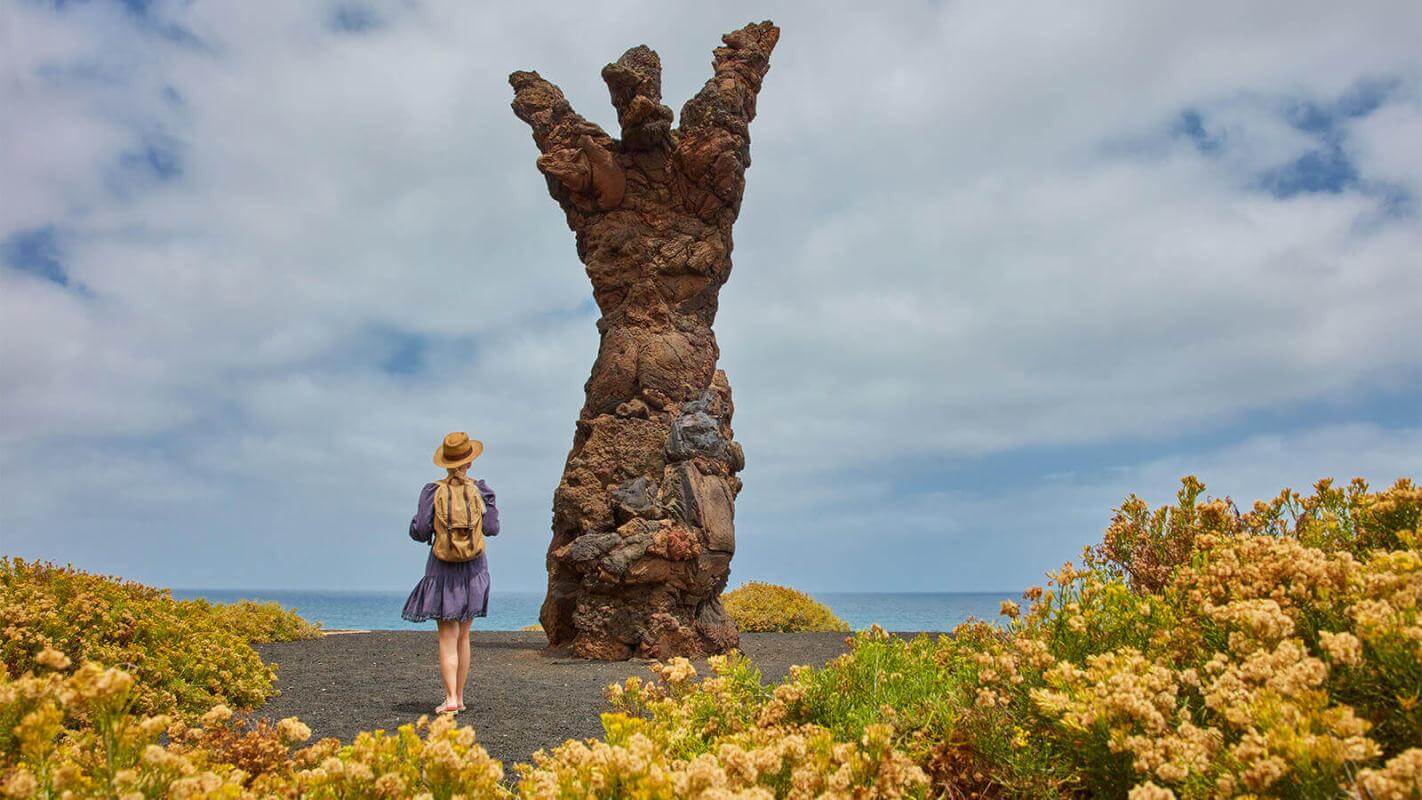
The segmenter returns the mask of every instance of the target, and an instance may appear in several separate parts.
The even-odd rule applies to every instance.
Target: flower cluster
[[[893,746],[893,727],[882,724],[870,727],[857,743],[836,742],[827,730],[810,726],[802,730],[758,728],[741,736],[716,742],[713,749],[689,758],[674,758],[657,739],[639,731],[623,738],[609,734],[609,741],[569,741],[551,751],[536,753],[532,765],[521,765],[520,795],[526,798],[611,797],[705,800],[732,798],[767,800],[777,797],[836,798],[880,797],[885,798],[922,797],[928,781],[922,770]]]
[[[47,671],[0,683],[0,794],[15,799],[111,797],[228,798],[288,797],[437,797],[509,798],[502,767],[477,744],[472,728],[458,728],[450,718],[403,726],[395,733],[362,733],[348,747],[331,738],[302,749],[312,731],[296,718],[251,724],[239,723],[229,707],[215,706],[190,725],[163,715],[132,714],[136,685],[132,676],[121,670],[88,663],[69,674]]]
[[[519,765],[522,797],[735,798],[813,797],[817,798],[923,797],[929,783],[923,770],[895,746],[895,728],[885,721],[867,725],[857,737],[847,741],[822,725],[794,723],[789,717],[801,710],[809,668],[796,668],[787,682],[767,692],[755,668],[742,656],[709,658],[711,675],[697,683],[695,669],[685,658],[652,667],[661,682],[645,683],[635,677],[609,688],[608,696],[617,713],[604,714],[605,741],[569,741],[549,752],[537,752],[531,765]]]

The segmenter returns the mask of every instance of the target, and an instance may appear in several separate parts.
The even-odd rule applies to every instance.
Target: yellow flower
[[[1321,645],[1331,660],[1339,664],[1351,666],[1356,665],[1362,661],[1362,645],[1356,636],[1347,632],[1335,633],[1327,631],[1320,631],[1319,636]]]
[[[24,767],[19,767],[5,783],[3,789],[6,796],[18,800],[34,797],[39,789],[38,783],[32,773]]]
[[[1422,796],[1422,748],[1411,748],[1391,759],[1381,768],[1360,770],[1357,779],[1357,786],[1364,791],[1361,796],[1378,800],[1408,800]]]
[[[1147,781],[1132,788],[1128,794],[1128,800],[1177,800],[1174,792],[1167,788],[1162,788],[1151,782]]]
[[[200,720],[204,726],[210,726],[219,725],[226,722],[232,718],[234,711],[224,704],[219,704],[214,706],[201,716]]]
[[[39,654],[35,656],[35,662],[52,670],[58,671],[66,669],[71,665],[71,661],[67,655],[51,646],[47,645]]]
[[[287,717],[277,722],[277,730],[282,742],[290,744],[308,741],[311,736],[311,729],[295,717]]]

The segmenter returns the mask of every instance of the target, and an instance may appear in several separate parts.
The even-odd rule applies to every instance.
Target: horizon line
[[[201,587],[185,586],[163,587],[173,592],[306,592],[330,594],[408,593],[403,588],[373,588],[367,589],[284,587],[231,587],[209,586]],[[812,595],[851,595],[860,594],[913,596],[911,595],[977,594],[982,595],[993,594],[1020,595],[1024,590],[980,590],[976,589],[948,590],[910,590],[836,589],[818,590],[787,587]],[[503,593],[522,594],[545,594],[547,589],[501,589]]]

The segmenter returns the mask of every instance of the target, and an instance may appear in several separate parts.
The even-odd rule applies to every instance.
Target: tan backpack
[[[454,478],[437,481],[434,499],[434,527],[433,552],[436,557],[446,562],[464,562],[473,560],[484,552],[484,537],[482,526],[485,505],[478,487],[471,478],[461,482]]]

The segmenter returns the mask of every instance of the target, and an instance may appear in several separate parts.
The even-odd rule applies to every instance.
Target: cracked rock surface
[[[602,71],[622,131],[616,140],[572,109],[560,89],[534,72],[513,72],[514,113],[530,126],[550,193],[563,209],[599,306],[601,342],[567,462],[553,502],[553,535],[547,558],[549,586],[540,617],[551,648],[588,658],[699,656],[735,648],[739,634],[720,604],[735,548],[734,506],[745,456],[733,437],[731,388],[724,372],[716,368],[719,352],[712,329],[720,290],[731,272],[732,228],[740,207],[749,155],[749,125],[780,29],[763,21],[725,35],[714,53],[712,78],[682,108],[679,127],[661,97],[660,57],[645,45],[632,48]]]

